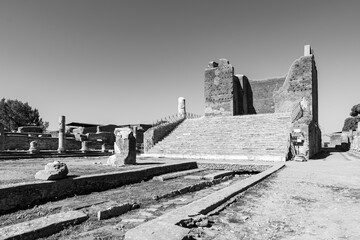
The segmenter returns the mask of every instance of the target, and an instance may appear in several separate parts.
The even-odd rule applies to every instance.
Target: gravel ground
[[[214,239],[218,240],[249,239],[312,239],[316,240],[343,239],[359,240],[360,234],[360,159],[343,153],[330,152],[322,155],[319,159],[306,162],[288,162],[287,167],[271,177],[240,195],[236,202],[217,215],[210,217],[211,227],[207,228],[194,228],[192,234],[193,238],[207,240]]]

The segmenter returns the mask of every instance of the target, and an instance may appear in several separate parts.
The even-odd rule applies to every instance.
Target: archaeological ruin
[[[318,86],[317,71],[314,53],[310,45],[305,45],[304,50],[304,55],[293,62],[286,76],[278,78],[271,78],[260,80],[253,80],[249,77],[234,72],[234,68],[227,59],[221,59],[217,62],[210,62],[205,70],[204,92],[205,98],[205,116],[197,119],[188,119],[170,124],[164,124],[148,130],[149,135],[145,133],[145,156],[162,157],[199,158],[218,159],[222,158],[233,159],[265,160],[276,161],[285,161],[296,155],[301,155],[306,159],[310,158],[320,151],[321,145],[321,133],[318,123]],[[160,132],[162,136],[154,141],[154,132]]]

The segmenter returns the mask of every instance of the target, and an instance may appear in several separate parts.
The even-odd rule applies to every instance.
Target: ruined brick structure
[[[295,155],[302,159],[310,158],[320,151],[321,145],[321,134],[318,124],[318,101],[317,72],[314,55],[310,46],[305,46],[305,54],[292,64],[287,75],[283,77],[271,78],[260,80],[253,80],[244,75],[234,74],[234,68],[227,59],[221,59],[217,62],[210,62],[205,70],[204,90],[205,104],[205,117],[197,119],[185,119],[164,138],[154,142],[155,133],[158,129],[150,128],[145,142],[150,142],[145,149],[145,153],[150,156],[183,158],[230,159],[243,160],[284,161]]]
[[[283,113],[288,112],[298,117],[292,120],[292,131],[301,132],[303,137],[303,143],[299,148],[299,153],[310,157],[320,151],[321,143],[321,135],[318,123],[318,89],[317,70],[313,51],[309,45],[306,45],[304,49],[304,56],[294,61],[286,77],[272,78],[261,80],[252,80],[243,75],[235,75],[233,67],[227,59],[220,59],[219,63],[211,61],[205,71],[205,116],[230,116],[252,114],[275,113]]]

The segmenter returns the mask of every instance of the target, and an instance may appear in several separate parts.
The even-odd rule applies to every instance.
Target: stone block
[[[107,209],[103,210],[97,212],[97,216],[98,220],[101,220],[110,218],[118,216],[127,212],[131,210],[133,205],[135,204],[131,203],[126,203],[119,206],[113,206]]]
[[[68,173],[68,169],[66,164],[58,161],[54,161],[53,163],[49,163],[46,165],[44,170],[41,170],[36,173],[35,176],[36,179],[45,180],[56,180],[66,178]]]
[[[233,78],[234,78],[234,70],[232,66],[227,59],[220,59],[218,63],[210,62],[208,66],[205,70],[205,116],[215,116],[219,115],[226,116],[230,116],[234,115],[237,111],[237,107],[234,103],[234,95],[237,91],[235,90]]]
[[[39,126],[21,126],[23,127],[19,127],[17,132],[22,133],[26,133],[30,132],[35,133],[43,133],[43,128],[42,128]]]
[[[46,237],[58,232],[65,228],[66,226],[74,224],[78,224],[88,219],[88,216],[82,212],[78,211],[70,211],[68,212],[63,212],[39,218],[33,220],[20,223],[0,228],[0,239],[37,239],[42,237]]]
[[[127,127],[125,128],[115,128],[114,133],[116,138],[116,142],[114,144],[114,148],[115,154],[109,157],[107,163],[107,164],[111,165],[118,166],[129,164],[136,164],[136,140],[134,136],[133,135],[133,131],[131,128]]]
[[[226,171],[221,171],[210,174],[204,176],[204,179],[212,180],[223,177],[230,175],[234,175],[234,172],[232,171],[228,171],[224,170]]]
[[[40,149],[39,149],[37,141],[31,141],[30,143],[30,147],[28,151],[29,151],[29,153],[33,154],[41,152],[40,151]]]

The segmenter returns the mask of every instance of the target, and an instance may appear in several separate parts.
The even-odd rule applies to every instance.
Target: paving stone
[[[203,176],[204,178],[205,179],[212,180],[223,177],[231,175],[235,174],[234,173],[233,171],[221,171],[213,173]]]
[[[169,180],[175,178],[184,176],[195,173],[207,170],[205,169],[191,169],[193,170],[188,170],[184,171],[171,173],[162,175],[161,176],[157,176],[152,179],[156,180],[161,181]]]
[[[70,211],[66,212],[55,214],[44,217],[21,223],[4,227],[0,229],[0,240],[15,239],[35,239],[48,236],[60,231],[65,227],[72,224],[78,224],[88,219],[87,215],[80,211]]]
[[[190,229],[180,227],[176,224],[185,219],[192,218],[201,214],[206,214],[214,210],[239,193],[270,175],[284,166],[284,164],[278,164],[259,174],[253,176],[244,180],[239,181],[234,184],[184,206],[168,212],[159,217],[134,228],[128,231],[125,236],[125,240],[145,240],[143,239],[152,240],[158,240],[162,239],[173,240],[184,239],[189,233]]]

